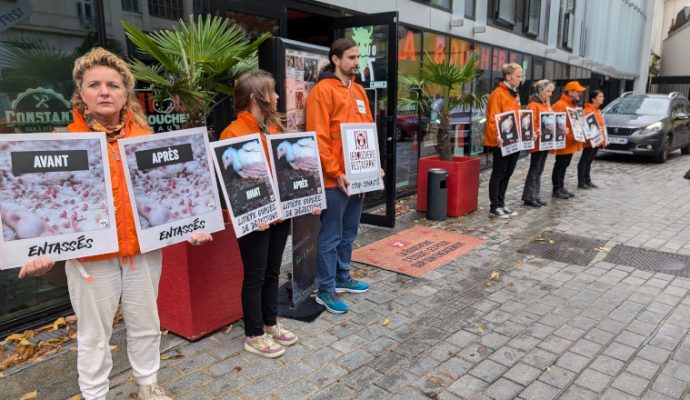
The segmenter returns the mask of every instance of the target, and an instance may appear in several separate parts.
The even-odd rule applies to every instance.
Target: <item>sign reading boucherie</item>
[[[352,123],[350,124],[341,124],[341,132],[346,174],[350,181],[349,194],[355,194],[384,189],[384,184],[381,175],[381,166],[378,145],[378,137],[375,123]]]

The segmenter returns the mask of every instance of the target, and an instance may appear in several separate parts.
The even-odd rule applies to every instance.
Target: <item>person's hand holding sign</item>
[[[196,231],[198,232],[194,232],[188,240],[188,243],[195,246],[198,246],[208,242],[213,241],[213,239],[212,235],[206,232],[202,231]]]
[[[41,257],[30,260],[25,264],[21,267],[18,277],[20,279],[29,276],[35,277],[44,275],[50,271],[55,266],[55,261],[48,257]]]
[[[346,175],[342,174],[337,177],[337,183],[338,187],[345,195],[349,196],[349,189],[350,181]]]

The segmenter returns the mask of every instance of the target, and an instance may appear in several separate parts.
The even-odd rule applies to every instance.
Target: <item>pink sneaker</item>
[[[268,358],[275,358],[281,356],[285,351],[284,347],[274,341],[273,337],[267,334],[263,334],[265,335],[253,337],[247,337],[244,342],[244,347],[246,351]]]
[[[289,346],[295,344],[298,340],[298,336],[292,332],[286,329],[280,324],[277,324],[273,326],[265,326],[264,329],[265,333],[273,337],[274,341],[284,346]]]

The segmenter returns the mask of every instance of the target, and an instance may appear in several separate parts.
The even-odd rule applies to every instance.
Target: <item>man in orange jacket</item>
[[[500,149],[501,143],[495,120],[497,114],[514,110],[520,110],[520,100],[518,88],[522,81],[523,71],[519,64],[512,63],[504,65],[503,70],[504,79],[490,95],[487,101],[487,109],[484,133],[484,144],[491,150],[493,157],[492,172],[489,183],[490,211],[489,216],[504,219],[516,214],[513,210],[505,206],[505,195],[510,178],[514,171],[519,156],[519,152],[503,156]]]
[[[567,169],[572,159],[573,155],[581,150],[582,146],[580,142],[575,141],[571,127],[569,117],[567,120],[566,147],[562,149],[554,150],[554,154],[556,154],[556,159],[552,174],[553,191],[552,196],[559,199],[568,199],[575,196],[565,188],[565,177]],[[551,108],[556,112],[566,112],[566,108],[575,108],[579,106],[580,96],[587,89],[578,83],[578,81],[569,81],[564,88],[564,93],[559,100]]]
[[[326,190],[327,209],[321,212],[321,227],[318,238],[317,279],[319,288],[315,302],[325,306],[328,311],[334,313],[344,313],[348,311],[348,307],[338,294],[343,292],[362,293],[368,291],[368,285],[350,278],[350,263],[352,252],[352,246],[357,234],[364,198],[362,194],[350,196],[348,191],[349,181],[345,172],[340,123],[367,123],[373,120],[364,88],[353,80],[359,71],[359,52],[355,43],[348,39],[337,39],[331,46],[329,54],[330,65],[320,74],[319,81],[308,94],[306,109],[306,125],[307,131],[316,131]]]

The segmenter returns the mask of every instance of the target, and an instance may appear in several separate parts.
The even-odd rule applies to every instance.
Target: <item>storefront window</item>
[[[404,191],[416,186],[420,143],[428,133],[429,121],[428,116],[423,114],[419,104],[399,101],[396,130],[397,139],[396,158],[396,185],[397,191]],[[398,65],[399,83],[404,80],[399,78],[405,76],[419,78],[421,74],[422,58],[422,33],[399,25],[398,32]],[[398,99],[417,98],[417,89],[401,83],[398,90]]]
[[[429,109],[426,115],[429,121],[429,129],[420,146],[420,156],[425,157],[437,154],[436,146],[437,142],[437,135],[440,124],[440,110],[443,104],[443,101],[440,90],[428,93],[431,97],[429,100]],[[423,36],[424,46],[424,56],[432,57],[434,63],[441,63],[445,61],[449,58],[450,44],[448,36],[428,32],[424,32]]]
[[[492,50],[491,46],[474,43],[473,50],[478,57],[482,71],[476,81],[475,89],[475,93],[479,95],[484,95],[488,96],[493,89],[491,81],[492,57]],[[484,152],[484,128],[486,120],[486,112],[485,107],[481,107],[472,109],[471,122],[471,136],[470,155],[477,155]]]

